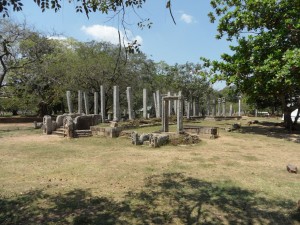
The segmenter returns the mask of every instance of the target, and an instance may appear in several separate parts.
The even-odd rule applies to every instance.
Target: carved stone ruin
[[[153,134],[153,133],[149,135],[149,140],[150,146],[156,148],[166,144],[169,142],[169,135],[165,134]]]
[[[148,141],[150,136],[149,134],[144,134],[144,133],[140,135],[136,132],[132,132],[131,136],[132,144],[137,145],[143,145],[145,141]]]
[[[83,92],[84,101],[85,109],[85,114],[87,115],[91,114],[89,112],[89,103],[88,96],[86,92]]]
[[[64,132],[64,136],[71,138],[72,138],[76,135],[74,135],[75,126],[74,128],[73,118],[70,116],[66,116],[64,119],[63,124]]]
[[[82,96],[82,92],[80,89],[78,92],[78,114],[81,114],[83,112],[82,107],[82,103],[83,101]]]
[[[52,134],[52,129],[53,131],[52,126],[52,121],[51,116],[47,116],[47,115],[43,117],[43,133],[48,135],[51,134]]]
[[[222,116],[226,116],[226,101],[225,97],[222,97]]]
[[[134,118],[133,106],[132,91],[131,87],[127,87],[126,93],[127,95],[128,108],[128,112],[129,120],[133,120]]]
[[[218,98],[218,109],[217,116],[220,116],[221,112],[221,98]]]
[[[156,96],[157,110],[157,118],[161,118],[162,114],[162,108],[161,95],[160,90],[157,90],[156,92]]]
[[[191,104],[188,100],[186,103],[186,115],[187,119],[190,119],[191,115],[190,117],[191,109]]]
[[[147,89],[143,89],[143,118],[146,119],[147,119]]]
[[[179,96],[167,96],[163,97],[163,104],[162,123],[162,128],[163,132],[169,132],[169,118],[168,114],[169,106],[169,101],[172,100],[176,101],[177,103],[177,133],[182,133],[183,131],[183,98],[180,94]]]
[[[99,96],[98,92],[94,92],[94,114],[98,114],[99,110]]]
[[[43,125],[43,123],[40,123],[36,121],[33,122],[34,128],[34,129],[38,129],[42,127]]]
[[[234,105],[230,104],[229,116],[232,116],[233,114],[233,106]]]
[[[101,100],[100,98],[101,106],[101,113],[102,123],[105,123],[106,116],[105,109],[105,92],[104,87],[102,84],[100,87],[100,96]]]
[[[290,173],[296,173],[297,175],[298,170],[296,166],[291,164],[288,164],[287,167],[287,171]]]
[[[66,94],[67,98],[67,102],[69,113],[73,113],[73,108],[71,96],[71,92],[69,91],[67,91]]]
[[[120,113],[119,96],[119,86],[114,86],[113,89],[113,121],[117,122],[120,121]]]
[[[213,99],[211,105],[212,103],[212,108],[211,106],[212,110],[212,116],[215,117],[216,115],[216,101],[217,100]]]

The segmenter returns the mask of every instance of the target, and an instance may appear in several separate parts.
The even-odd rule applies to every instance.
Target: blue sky
[[[220,55],[225,52],[229,52],[229,42],[215,39],[217,24],[210,24],[207,14],[212,10],[208,0],[174,0],[172,4],[172,10],[176,23],[174,24],[168,10],[165,6],[167,1],[155,0],[147,0],[143,8],[136,11],[142,18],[149,18],[153,24],[151,29],[139,29],[136,24],[140,20],[135,13],[130,10],[126,15],[128,37],[132,39],[137,39],[141,45],[141,49],[150,58],[157,62],[164,61],[171,65],[177,63],[182,64],[186,62],[200,63],[199,57],[203,56],[212,59],[220,59]],[[56,13],[51,10],[42,13],[32,0],[26,0],[24,4],[22,12],[11,12],[11,19],[21,22],[26,20],[29,25],[33,26],[38,30],[50,35],[54,32],[62,37],[72,37],[80,41],[100,40],[109,41],[114,43],[118,40],[116,36],[119,23],[118,17],[112,18],[108,15],[103,15],[99,13],[91,13],[89,20],[85,14],[76,13],[74,3],[69,4],[66,0],[62,5],[62,9]]]

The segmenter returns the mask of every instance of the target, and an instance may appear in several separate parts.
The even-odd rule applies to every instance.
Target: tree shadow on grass
[[[252,134],[256,134],[270,137],[275,138],[284,139],[290,141],[297,142],[295,143],[300,143],[300,129],[296,130],[291,133],[287,130],[280,124],[267,121],[262,121],[258,123],[260,124],[255,124],[247,126],[248,125],[242,126],[239,130],[239,132],[243,133]]]
[[[166,174],[149,177],[146,182],[146,184],[140,192],[128,192],[122,201],[117,201],[111,198],[92,196],[89,191],[79,189],[63,194],[51,195],[45,194],[43,190],[38,190],[8,199],[4,198],[0,199],[0,224],[113,224],[288,224],[286,225],[300,223],[300,215],[295,208],[295,203],[280,199],[274,200],[258,197],[258,193],[253,192],[235,187],[228,182],[222,183],[212,183],[184,176],[183,174],[177,173],[173,174]]]

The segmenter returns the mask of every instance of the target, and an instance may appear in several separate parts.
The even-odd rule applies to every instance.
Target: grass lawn
[[[100,137],[69,139],[51,135],[42,135],[41,130],[34,130],[32,124],[0,124],[0,224],[203,224],[300,224],[300,213],[297,209],[297,203],[300,198],[300,175],[288,173],[286,167],[289,163],[300,167],[300,134],[289,134],[275,124],[276,120],[260,118],[260,123],[248,126],[246,120],[241,120],[242,128],[235,132],[225,132],[224,128],[237,121],[224,121],[214,122],[200,121],[192,125],[220,127],[220,137],[214,140],[202,138],[199,144],[187,146],[164,146],[156,149],[145,146],[134,146],[128,138],[123,137],[115,139]],[[160,126],[136,130],[140,133],[159,130]]]

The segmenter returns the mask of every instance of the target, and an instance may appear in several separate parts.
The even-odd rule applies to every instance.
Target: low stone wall
[[[213,139],[218,137],[219,135],[218,127],[212,127],[194,126],[186,126],[183,128],[185,132],[189,133],[196,134],[202,137],[206,137],[213,138]]]
[[[92,132],[92,135],[102,136],[114,138],[119,137],[120,134],[123,129],[122,127],[105,127],[91,126],[90,128]]]
[[[205,117],[204,120],[215,121],[230,120],[239,120],[243,117],[239,116],[217,116],[213,117]]]
[[[41,122],[43,121],[43,118],[39,117],[0,117],[0,123],[33,123],[34,121]]]

